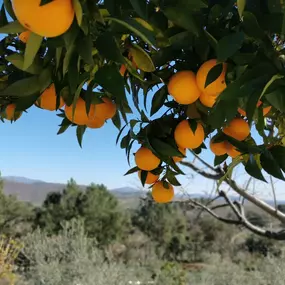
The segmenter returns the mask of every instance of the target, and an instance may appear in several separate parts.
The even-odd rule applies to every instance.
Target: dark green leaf
[[[122,133],[127,126],[127,124],[122,128],[121,129],[118,134],[116,140],[116,144],[118,144],[118,142]]]
[[[175,147],[159,139],[155,138],[151,138],[150,141],[150,143],[153,149],[158,153],[167,157],[178,156],[182,155],[181,154]]]
[[[266,172],[271,175],[281,180],[285,180],[282,172],[278,163],[270,152],[266,150],[265,152],[261,154],[260,159],[261,165]]]
[[[230,57],[234,55],[241,47],[243,43],[244,39],[244,33],[242,32],[237,32],[228,35],[224,37],[218,42],[217,51],[217,59],[220,61],[225,61]]]
[[[172,184],[174,186],[181,186],[180,182],[179,182],[173,173],[174,172],[168,172],[166,175],[166,177],[170,184]]]
[[[221,74],[223,70],[223,65],[224,64],[220,63],[216,65],[209,71],[209,72],[207,76],[204,88],[205,88],[217,79],[218,79]]]
[[[87,127],[85,126],[77,126],[76,133],[77,139],[80,146],[82,149],[82,142],[83,136]]]
[[[81,4],[79,0],[72,0],[74,9],[75,11],[75,13],[78,25],[81,26],[83,14],[82,8]]]
[[[5,26],[1,27],[0,28],[0,34],[13,34],[20,33],[26,31],[26,30],[17,20],[13,22],[11,22]]]
[[[94,63],[93,59],[92,54],[93,43],[90,35],[85,36],[82,32],[76,41],[76,48],[79,54],[83,59],[85,62],[91,65],[95,64]]]
[[[257,104],[259,100],[260,95],[260,91],[256,91],[250,96],[249,96],[246,107],[246,116],[248,120],[249,124],[251,124],[254,114],[255,113]]]
[[[243,17],[243,25],[244,31],[247,35],[251,37],[258,38],[262,39],[264,36],[264,32],[259,25],[257,20],[254,14],[250,13],[252,12],[245,11]]]
[[[149,120],[147,116],[145,114],[143,110],[141,110],[140,114],[141,112],[141,118],[142,122],[147,122],[145,123],[149,122]]]
[[[40,93],[36,93],[36,94],[31,95],[19,98],[20,99],[17,99],[16,107],[16,111],[23,111],[31,107],[36,101],[40,95]]]
[[[25,53],[24,58],[24,62],[23,69],[25,70],[29,68],[33,63],[38,52],[41,46],[42,40],[43,42],[43,37],[31,32],[31,33],[27,42],[26,45]]]
[[[261,171],[261,170],[258,165],[254,156],[255,155],[250,154],[249,158],[245,166],[245,169],[248,174],[253,177],[257,179],[262,181],[267,182],[264,177]]]
[[[11,18],[15,21],[16,20],[17,20],[15,15],[14,12],[12,5],[11,0],[4,0],[3,2],[6,10]]]
[[[62,35],[64,36],[62,36],[64,40],[66,49],[68,50],[73,46],[78,35],[80,31],[80,29],[76,22],[77,21],[73,21],[72,25],[71,26],[67,32]]]
[[[227,159],[228,155],[226,153],[225,155],[219,156],[215,156],[214,162],[214,166],[220,165],[222,163]]]
[[[154,95],[152,99],[151,108],[151,110],[150,115],[152,116],[157,112],[158,112],[163,105],[166,99],[168,94],[167,87],[165,84],[164,86],[159,89]]]
[[[2,27],[8,24],[8,21],[6,16],[5,7],[3,3],[2,5],[0,17],[0,27]]]
[[[135,141],[136,140],[132,140],[129,145],[127,149],[126,150],[127,159],[129,166],[130,164],[130,155],[132,147]]]
[[[280,86],[279,88],[271,92],[266,94],[265,96],[268,101],[273,107],[282,112],[285,113],[285,98],[284,94],[285,90],[285,87]]]
[[[197,121],[192,119],[188,119],[188,122],[191,129],[193,133],[195,133],[197,128]]]
[[[79,79],[78,66],[77,67],[78,59],[79,55],[74,52],[71,57],[69,62],[68,69],[68,78],[69,82],[70,90],[71,93],[75,93],[75,91],[76,91]]]
[[[107,31],[99,36],[95,42],[95,46],[101,55],[102,55],[108,59],[114,61],[114,62],[125,63],[124,57],[123,57],[121,52],[112,34],[112,33]]]
[[[145,183],[147,178],[148,172],[143,170],[141,172],[140,178],[143,188],[145,185]]]
[[[47,4],[52,2],[54,0],[41,0],[40,2],[40,6],[43,6]]]
[[[285,171],[285,147],[281,146],[274,146],[268,150],[270,151],[270,152],[274,158],[276,160],[283,171],[284,173]]]
[[[130,0],[130,2],[136,12],[141,18],[146,19],[147,19],[148,14],[147,13],[147,3],[146,1],[138,0]]]
[[[121,126],[121,120],[119,112],[117,111],[115,115],[112,119],[112,121],[115,127],[119,130],[120,130]]]
[[[122,149],[126,149],[127,148],[129,144],[131,139],[130,132],[130,131],[126,134],[128,135],[126,135],[122,138],[120,146]]]
[[[60,126],[60,128],[57,133],[57,135],[59,135],[65,132],[69,127],[72,123],[66,118],[63,118],[63,120]]]
[[[134,167],[127,171],[124,175],[124,176],[132,174],[139,171],[140,170],[137,166],[135,167]]]

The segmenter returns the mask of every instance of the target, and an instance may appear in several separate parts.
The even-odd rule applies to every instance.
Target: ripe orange
[[[247,138],[250,133],[250,128],[247,122],[245,121],[241,118],[234,118],[223,130],[223,132],[227,135],[232,137],[237,140],[241,141]]]
[[[270,106],[263,108],[263,116],[266,116],[270,111],[272,107]],[[243,116],[246,117],[246,110],[245,112],[242,108],[238,108],[238,112]],[[262,103],[262,101],[258,101],[257,106],[256,105],[257,109]]]
[[[194,149],[200,146],[203,142],[205,134],[204,131],[203,126],[199,123],[197,123],[197,127],[194,134],[187,120],[182,120],[177,126],[174,132],[174,138],[178,146],[182,148],[187,148]]]
[[[86,105],[84,100],[80,97],[79,97],[76,103],[75,111],[74,112],[74,116],[72,120],[72,114],[73,104],[72,104],[69,106],[66,105],[65,108],[65,114],[68,119],[72,122],[78,125],[87,125],[88,121],[88,117],[86,111]]]
[[[145,184],[152,184],[156,182],[159,178],[159,175],[156,175],[150,172],[148,172],[147,175],[146,179]],[[138,175],[141,180],[141,171],[140,172],[139,170]]]
[[[183,157],[175,156],[174,155],[173,160],[175,163],[179,162],[183,160]],[[186,148],[183,148],[179,147],[178,149],[185,157],[186,155]]]
[[[63,34],[68,30],[72,23],[74,18],[75,13],[73,7],[72,0],[55,0],[45,5],[40,6],[41,0],[13,0],[13,6],[14,12],[18,21],[26,28],[31,31],[41,36],[46,37],[56,37]]]
[[[227,143],[225,142],[213,142],[213,140],[211,140],[210,143],[210,148],[213,153],[218,156],[219,156],[223,155],[227,153]]]
[[[102,98],[103,102],[104,103],[94,104],[94,108],[90,108],[89,117],[91,118],[95,116],[98,118],[104,119],[111,119],[116,113],[117,107],[116,109],[116,104],[112,102],[113,101],[108,98]]]
[[[174,98],[174,100],[180,104],[188,105],[196,101],[199,97],[201,93],[196,83],[196,78],[195,74],[191,71],[187,70],[183,71],[180,71],[173,75],[170,79],[168,85],[168,91],[170,95]]]
[[[30,36],[31,32],[29,31],[24,31],[26,32],[22,32],[19,36],[19,38],[23,43],[27,43],[28,40]]]
[[[218,96],[210,95],[206,94],[208,93],[203,92],[203,94],[202,92],[199,98],[200,102],[205,106],[211,108],[213,107],[216,101]]]
[[[209,95],[217,95],[221,93],[226,87],[225,77],[226,73],[226,65],[227,64],[223,63],[223,70],[219,77],[205,88],[205,85],[208,74],[212,68],[216,65],[217,65],[217,60],[215,59],[211,59],[202,64],[197,73],[196,77],[198,86],[201,91]]]
[[[168,189],[164,187],[163,182],[161,181],[157,181],[152,188],[152,196],[154,200],[158,203],[168,203],[172,201],[174,196],[174,189],[172,185],[168,183]]]
[[[142,147],[136,152],[135,156],[135,160],[136,164],[141,170],[150,171],[151,171],[158,167],[161,161],[158,157],[153,154],[152,151],[147,148],[143,147]]]
[[[127,69],[125,65],[123,63],[120,68],[120,71],[119,71],[122,76],[124,76],[125,73]]]
[[[6,120],[15,121],[19,119],[21,117],[22,113],[23,112],[15,112],[16,106],[15,104],[8,104],[3,114],[2,113],[2,117],[6,119]]]
[[[90,117],[86,125],[86,126],[93,129],[101,128],[104,124],[105,123],[104,119],[102,119],[98,117],[93,117],[91,120]]]
[[[227,153],[230,157],[235,158],[241,154],[242,153],[238,151],[234,146],[229,143],[227,143]]]
[[[51,84],[41,95],[35,104],[36,105],[41,108],[47,110],[52,111],[56,110],[56,104],[57,98],[56,94],[55,85],[53,84]],[[59,108],[62,108],[64,105],[65,104],[63,99],[60,96],[60,101]]]

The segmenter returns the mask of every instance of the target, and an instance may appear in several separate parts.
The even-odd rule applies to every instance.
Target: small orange
[[[242,141],[246,139],[249,136],[250,132],[250,128],[247,122],[245,121],[241,118],[234,118],[223,130],[223,132],[227,135],[232,137],[237,140]]]
[[[23,43],[27,43],[28,40],[30,36],[31,32],[29,31],[24,31],[26,32],[22,32],[19,36],[19,38]]]
[[[175,156],[174,155],[173,160],[175,163],[179,162],[183,160],[183,157]],[[181,152],[185,157],[186,155],[186,148],[182,148],[180,147],[178,148],[179,152]]]
[[[22,113],[21,111],[19,112],[20,111],[15,111],[16,107],[16,105],[14,104],[8,104],[4,112],[2,113],[2,117],[6,119],[6,120],[15,121],[19,119],[21,117]]]
[[[91,116],[91,118],[95,116],[95,117],[103,119],[111,119],[115,115],[117,110],[116,105],[116,104],[112,102],[113,101],[108,98],[104,97],[105,98],[101,98],[103,102],[98,104],[94,104],[94,108],[91,108],[89,114],[89,119]]]
[[[266,116],[270,111],[272,107],[270,106],[266,106],[268,107],[263,108],[263,116]],[[242,108],[238,108],[238,112],[243,116],[246,117],[246,113]],[[259,100],[256,107],[259,108],[262,103],[263,102]]]
[[[86,111],[86,105],[84,100],[80,97],[79,97],[76,103],[76,105],[74,113],[74,117],[72,119],[72,114],[73,104],[72,104],[69,106],[65,105],[65,114],[68,119],[72,122],[78,125],[85,125],[87,124],[89,119],[88,118]]]
[[[154,200],[158,203],[168,203],[172,201],[174,196],[174,189],[172,185],[166,182],[168,184],[168,188],[165,188],[163,182],[161,181],[157,181],[152,188],[152,196]]]
[[[219,77],[205,88],[205,85],[208,74],[212,68],[218,64],[216,59],[212,59],[203,63],[199,69],[196,76],[198,88],[200,89],[200,91],[205,93],[209,95],[217,95],[221,93],[226,87],[225,77],[226,73],[226,69],[227,65],[223,62],[223,68],[222,72]]]
[[[238,151],[234,146],[229,143],[227,143],[227,153],[230,157],[235,158],[241,154],[242,153]]]
[[[57,97],[56,93],[55,86],[56,85],[52,84],[44,91],[36,102],[35,105],[43,109],[47,110],[52,111],[56,110],[56,105]],[[60,101],[59,108],[62,108],[64,105],[65,104],[63,99],[60,96]]]
[[[205,106],[211,108],[213,107],[216,102],[216,101],[218,97],[219,96],[210,95],[206,94],[208,93],[202,92],[199,98],[200,102]]]
[[[159,178],[159,175],[156,175],[150,172],[148,172],[147,175],[146,179],[145,184],[152,184],[156,182]],[[140,172],[139,170],[138,175],[141,180],[141,171]]]
[[[176,142],[177,145],[182,148],[187,148],[194,149],[199,147],[203,142],[205,135],[203,127],[200,123],[197,123],[197,127],[194,133],[190,127],[190,126],[187,120],[184,120],[179,123],[175,129],[174,134],[174,138]]]
[[[227,146],[226,142],[214,142],[213,139],[210,142],[210,148],[213,153],[218,156],[219,156],[223,155],[227,153]]]
[[[120,68],[120,71],[119,71],[122,76],[124,76],[127,69],[125,65],[123,63]]]
[[[168,86],[168,91],[170,95],[174,98],[174,100],[180,104],[187,105],[192,103],[196,101],[199,97],[201,93],[196,83],[196,77],[194,73],[194,72],[187,70],[183,71],[180,71],[173,75],[170,79],[167,88]]]
[[[158,167],[161,161],[158,157],[153,154],[152,151],[145,147],[141,147],[136,153],[135,156],[135,160],[136,164],[141,170],[150,171],[151,171]]]

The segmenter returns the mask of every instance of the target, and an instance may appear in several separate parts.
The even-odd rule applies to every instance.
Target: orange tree
[[[125,149],[128,160],[137,142],[141,146],[135,154],[136,165],[127,174],[138,172],[143,185],[148,181],[155,190],[154,199],[161,202],[170,202],[173,196],[173,186],[180,186],[177,175],[184,174],[178,165],[185,156],[185,150],[189,149],[198,156],[208,150],[204,139],[211,138],[209,147],[216,156],[212,169],[219,180],[231,183],[230,174],[237,165],[243,164],[246,172],[254,178],[265,181],[264,171],[280,180],[284,180],[285,160],[284,120],[285,104],[283,92],[285,88],[284,56],[285,4],[280,0],[235,1],[231,0],[107,0],[103,1],[89,0],[5,0],[1,8],[0,31],[4,36],[0,43],[0,99],[2,119],[14,121],[33,105],[52,111],[57,110],[62,120],[58,134],[64,133],[70,126],[75,128],[80,146],[86,128],[101,128],[108,119],[119,129],[117,143],[121,138],[120,147]],[[269,213],[276,212],[279,219],[285,221],[285,215],[268,207],[262,208]],[[229,156],[233,159],[225,168],[219,167]],[[145,109],[151,100],[151,110]]]

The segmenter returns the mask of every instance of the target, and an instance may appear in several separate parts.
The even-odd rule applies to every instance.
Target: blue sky
[[[105,124],[103,128],[95,130],[87,129],[84,137],[82,150],[79,146],[76,139],[75,128],[70,128],[63,134],[57,136],[58,126],[61,122],[61,118],[57,117],[55,112],[45,111],[33,106],[17,121],[12,124],[9,122],[4,123],[0,122],[0,131],[1,135],[0,145],[1,151],[0,166],[0,170],[3,176],[13,175],[43,180],[50,182],[59,182],[64,183],[72,177],[80,184],[88,184],[92,182],[99,183],[103,183],[111,189],[115,188],[128,186],[137,188],[141,186],[136,174],[128,176],[123,176],[126,171],[130,168],[125,155],[125,151],[116,146],[115,142],[118,131],[113,125],[110,120]],[[190,193],[205,191],[209,192],[212,188],[213,182],[202,178],[196,175],[195,177],[189,175],[185,177],[180,176],[179,179],[183,186],[181,190],[185,190]],[[255,189],[261,192],[261,196],[270,196],[270,187],[261,182],[257,182]],[[214,158],[213,154],[209,151],[204,151],[202,156],[211,164]],[[237,174],[237,180],[241,185],[248,177],[244,175],[244,171],[240,170]],[[283,185],[279,181],[276,186],[280,195]],[[148,101],[149,107],[152,98],[151,94]],[[134,165],[133,160],[131,160],[132,168]],[[188,159],[194,159],[190,155]]]

